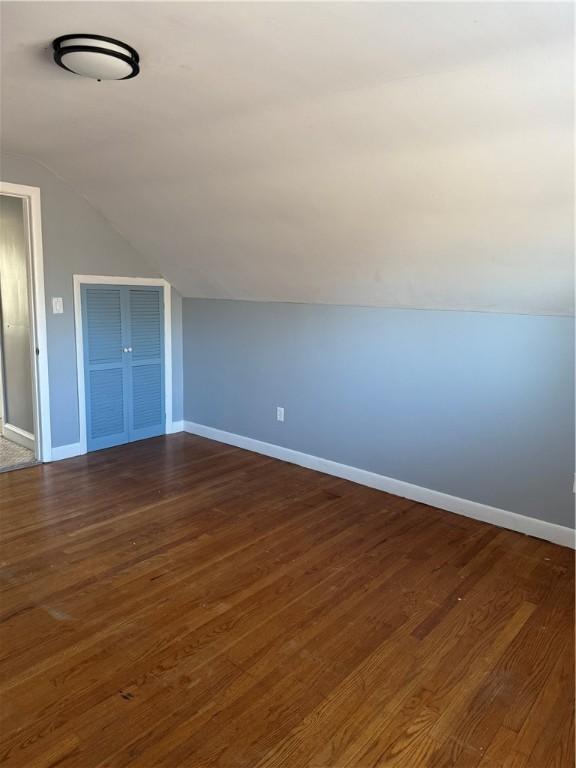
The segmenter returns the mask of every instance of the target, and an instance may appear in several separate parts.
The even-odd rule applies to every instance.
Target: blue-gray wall
[[[184,419],[284,446],[442,492],[566,526],[574,525],[574,323],[573,318],[444,311],[404,310],[217,300],[183,299],[184,382]],[[277,404],[287,409],[284,424],[275,420]]]
[[[52,442],[54,447],[76,443],[79,439],[79,428],[73,295],[73,274],[84,274],[147,277],[159,277],[158,272],[81,196],[45,167],[31,159],[2,155],[0,173],[2,181],[39,187],[41,191],[43,244],[46,299]],[[181,364],[181,331],[179,327],[181,317],[179,296],[173,290],[173,357],[176,367]],[[175,377],[174,419],[181,419],[181,378]],[[64,298],[64,314],[52,314],[51,300],[52,296]]]

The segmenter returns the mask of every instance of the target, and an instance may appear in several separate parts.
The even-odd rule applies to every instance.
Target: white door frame
[[[165,429],[167,434],[173,431],[172,424],[172,331],[171,308],[171,286],[167,281],[161,278],[146,278],[90,275],[75,275],[73,276],[74,286],[74,302],[78,393],[80,436],[80,453],[84,455],[87,451],[86,405],[84,361],[82,309],[81,304],[81,286],[88,284],[133,285],[142,285],[163,287],[164,316],[164,350],[165,404],[166,422]]]
[[[44,264],[42,244],[41,211],[40,189],[36,187],[0,181],[0,194],[19,198],[23,200],[24,217],[28,256],[28,278],[32,356],[31,364],[33,377],[33,400],[36,457],[39,461],[48,462],[52,457],[47,337],[45,292],[44,283]]]

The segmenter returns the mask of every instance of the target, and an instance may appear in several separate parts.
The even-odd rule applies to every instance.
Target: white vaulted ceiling
[[[3,2],[2,150],[39,159],[81,193],[186,296],[562,314],[572,312],[572,5],[567,3],[371,3]],[[132,81],[99,83],[68,74],[51,63],[50,43],[57,35],[89,32],[120,38],[140,50],[142,74]]]

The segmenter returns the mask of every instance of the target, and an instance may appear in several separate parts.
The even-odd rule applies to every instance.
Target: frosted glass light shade
[[[75,74],[99,80],[115,80],[128,79],[137,75],[139,71],[139,56],[136,50],[130,46],[117,40],[97,35],[79,34],[59,37],[53,43],[55,61],[61,67]]]

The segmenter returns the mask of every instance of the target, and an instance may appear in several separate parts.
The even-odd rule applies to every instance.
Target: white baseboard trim
[[[82,442],[52,448],[51,457],[52,462],[70,458],[81,455],[87,452],[82,450]],[[171,434],[184,431],[184,422],[180,420],[181,421],[175,421],[170,423],[166,430],[166,434]]]
[[[429,489],[361,469],[247,437],[185,420],[183,423],[184,431],[193,434],[228,444],[351,481],[392,494],[501,527],[549,541],[567,547],[576,548],[576,532],[569,528]]]
[[[51,456],[51,461],[57,461],[75,457],[83,454],[81,442],[77,442],[77,443],[54,447],[52,447]]]
[[[14,425],[8,423],[3,424],[2,433],[5,438],[21,446],[30,450],[35,451],[35,440],[34,435]]]
[[[87,453],[82,448],[82,442],[55,447],[52,448],[51,455],[51,461],[57,461],[71,458]],[[184,431],[184,421],[175,421],[170,423],[166,430],[166,434],[171,434]]]

